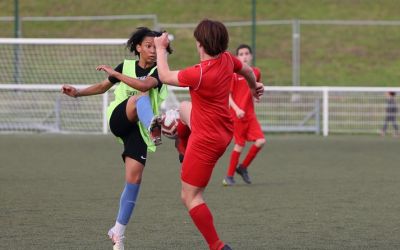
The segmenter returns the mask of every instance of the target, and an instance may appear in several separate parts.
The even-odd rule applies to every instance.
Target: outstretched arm
[[[88,96],[93,95],[102,94],[104,93],[111,88],[113,84],[107,79],[105,79],[105,80],[99,83],[94,84],[86,88],[82,89],[78,89],[70,85],[63,85],[61,89],[62,93],[72,97]]]
[[[168,33],[164,32],[160,37],[156,37],[154,38],[154,42],[156,47],[157,59],[157,66],[159,77],[161,81],[162,82],[166,84],[175,86],[179,86],[178,75],[179,71],[171,71],[168,64],[168,55],[166,49],[169,43],[168,34]]]
[[[145,92],[152,88],[156,87],[158,83],[157,79],[151,76],[147,77],[143,80],[138,79],[134,78],[124,75],[121,73],[114,70],[114,69],[107,65],[100,65],[95,69],[97,70],[106,72],[108,75],[118,79],[119,80],[125,83],[131,87],[138,90],[142,92]]]

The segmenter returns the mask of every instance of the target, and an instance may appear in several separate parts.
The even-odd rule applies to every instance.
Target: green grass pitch
[[[221,184],[229,159],[229,151],[222,157],[215,169],[205,197],[213,213],[216,226],[221,238],[235,249],[400,249],[400,243],[400,195],[400,140],[375,136],[330,136],[326,138],[310,135],[267,135],[267,144],[249,170],[255,184],[245,185],[239,178],[237,186],[224,188]],[[0,135],[0,249],[111,249],[111,244],[106,235],[109,228],[113,225],[118,207],[120,193],[123,187],[123,165],[120,156],[122,146],[117,144],[112,136],[56,135]],[[126,234],[126,249],[207,249],[205,242],[195,228],[180,201],[180,168],[172,142],[164,138],[164,143],[155,154],[149,155],[138,202]]]

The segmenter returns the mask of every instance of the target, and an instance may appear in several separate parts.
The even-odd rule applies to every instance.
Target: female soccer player
[[[234,176],[235,170],[241,176],[245,183],[250,184],[252,183],[247,170],[250,164],[256,156],[265,143],[265,139],[260,125],[257,119],[254,109],[254,103],[252,95],[245,79],[239,75],[235,74],[232,83],[230,98],[230,105],[232,113],[232,117],[234,122],[234,139],[235,143],[234,148],[231,154],[230,163],[227,172],[227,174],[223,181],[223,185],[230,186],[235,184]],[[250,65],[252,60],[252,54],[251,47],[245,44],[241,44],[236,50],[236,57],[244,64]],[[238,165],[240,156],[246,141],[254,141],[247,155],[242,163]],[[261,81],[260,69],[253,67],[252,68],[256,77],[257,82]]]
[[[187,109],[190,115],[181,115],[181,119],[190,127],[191,132],[182,165],[181,176],[182,187],[181,192],[181,197],[194,223],[202,234],[212,250],[232,249],[220,240],[215,228],[212,215],[203,198],[203,193],[210,179],[215,164],[225,151],[231,140],[233,128],[229,112],[229,94],[230,84],[235,71],[246,78],[254,96],[258,97],[254,73],[249,66],[243,64],[233,56],[225,51],[227,49],[229,37],[226,27],[220,22],[205,19],[199,23],[194,32],[197,49],[200,59],[200,63],[179,71],[171,71],[168,64],[166,50],[169,43],[166,32],[160,37],[155,38],[159,76],[162,82],[167,82],[172,85],[184,87],[189,87],[192,103],[192,107]]]
[[[110,89],[115,83],[119,83],[115,90],[115,100],[109,105],[107,114],[111,131],[115,136],[120,138],[124,145],[124,150],[122,156],[125,163],[125,186],[120,198],[120,206],[115,225],[109,230],[108,234],[114,245],[113,249],[124,249],[124,235],[125,229],[133,212],[142,179],[142,175],[146,161],[147,151],[154,151],[155,147],[149,136],[149,131],[145,128],[154,126],[153,113],[158,114],[158,105],[166,95],[166,90],[159,79],[156,67],[156,51],[153,38],[162,34],[144,27],[140,27],[132,34],[127,43],[127,48],[133,53],[139,57],[139,60],[126,60],[117,66],[114,70],[108,66],[104,65],[97,66],[97,70],[105,71],[110,77],[101,82],[80,90],[66,84],[62,88],[63,93],[72,97],[76,97],[94,95],[103,93]],[[170,54],[171,52],[169,45],[166,49]],[[138,118],[142,121],[138,123]],[[142,125],[143,120],[146,125]]]

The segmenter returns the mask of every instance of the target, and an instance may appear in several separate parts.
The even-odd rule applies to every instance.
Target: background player
[[[181,192],[182,201],[187,208],[194,223],[202,234],[212,250],[232,249],[220,240],[215,228],[212,215],[203,197],[204,191],[210,179],[215,164],[225,151],[232,138],[233,127],[228,108],[230,83],[234,72],[240,73],[247,79],[253,94],[257,96],[255,76],[250,67],[241,63],[238,59],[226,52],[229,39],[226,27],[220,22],[205,19],[199,23],[194,32],[197,50],[200,57],[200,63],[179,71],[170,71],[165,50],[169,43],[166,33],[155,39],[157,50],[157,60],[160,79],[164,82],[183,87],[189,87],[192,103],[191,108],[186,111],[180,110],[180,118],[191,130],[182,165],[181,176],[182,187]]]
[[[230,163],[228,167],[227,174],[223,181],[223,184],[229,186],[235,184],[234,175],[235,171],[242,177],[245,183],[251,184],[251,180],[248,174],[248,167],[265,143],[265,139],[260,125],[257,119],[254,107],[254,102],[252,94],[245,78],[235,73],[234,75],[231,87],[231,93],[229,99],[229,103],[231,108],[231,112],[234,123],[234,138],[235,144],[230,159]],[[236,57],[244,64],[251,65],[252,59],[253,59],[251,47],[245,44],[241,44],[236,50]],[[254,144],[250,148],[248,153],[242,163],[238,165],[241,153],[245,145],[246,141],[254,141]],[[260,69],[253,67],[252,68],[256,77],[257,82],[261,81]]]
[[[105,65],[98,66],[96,70],[102,70],[109,74],[109,77],[100,83],[95,84],[79,91],[73,86],[65,85],[61,88],[63,93],[72,97],[76,97],[93,95],[105,93],[108,90],[116,83],[120,82],[115,91],[115,100],[109,105],[107,114],[110,128],[112,133],[123,141],[124,149],[122,155],[125,165],[125,186],[120,198],[119,210],[115,224],[109,231],[108,234],[114,245],[113,249],[124,249],[124,234],[126,227],[133,212],[139,191],[148,150],[154,151],[155,147],[151,141],[147,129],[142,127],[140,122],[138,122],[138,116],[144,116],[144,119],[150,126],[153,113],[158,113],[158,103],[160,103],[166,94],[166,90],[158,78],[158,73],[156,67],[156,56],[154,42],[154,37],[161,35],[161,33],[153,31],[142,26],[135,31],[127,42],[127,46],[130,51],[139,57],[139,60],[126,60],[115,68],[115,70]],[[167,51],[171,54],[171,49],[167,47]],[[149,92],[144,95],[143,92]]]
[[[385,110],[386,112],[384,124],[382,129],[380,132],[382,136],[386,136],[386,131],[388,127],[389,122],[391,122],[394,130],[394,134],[392,134],[396,137],[399,136],[399,131],[398,126],[396,122],[396,117],[398,110],[396,103],[395,96],[396,98],[396,92],[391,91],[386,93],[386,106]]]

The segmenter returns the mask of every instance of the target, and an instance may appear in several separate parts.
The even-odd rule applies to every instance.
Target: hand
[[[110,76],[115,76],[115,75],[117,72],[111,67],[107,65],[100,65],[96,67],[96,70],[100,71],[104,71],[105,72]]]
[[[168,38],[168,34],[169,35],[167,32],[164,32],[161,36],[157,37],[154,38],[154,43],[156,47],[156,49],[166,49],[168,46],[170,42]]]
[[[244,117],[245,113],[242,109],[239,108],[239,109],[235,111],[236,113],[237,118],[241,119],[242,118]]]
[[[260,101],[260,99],[264,93],[264,84],[259,82],[256,82],[256,86],[255,89],[251,89],[251,90],[253,97],[257,100],[255,101]]]
[[[76,97],[74,98],[78,97],[78,95],[79,91],[74,87],[69,85],[63,85],[61,89],[61,91],[62,93],[67,95],[71,97]]]

